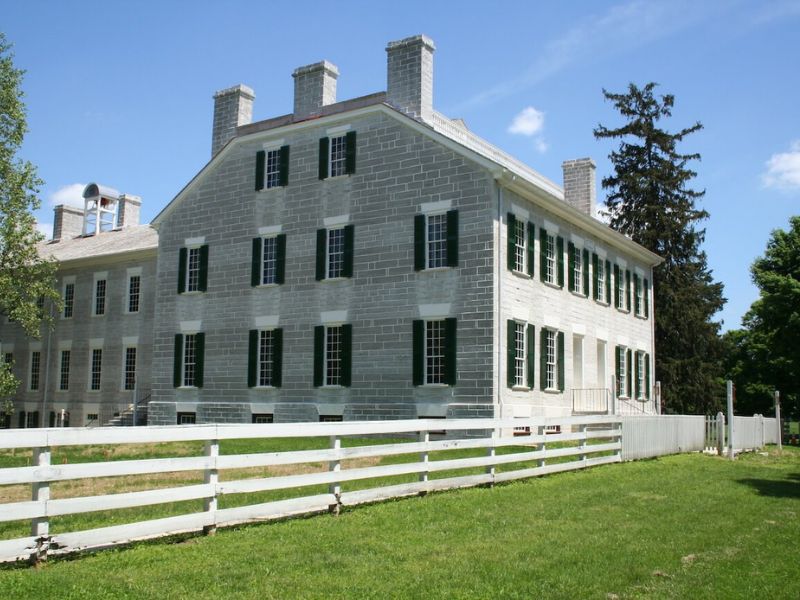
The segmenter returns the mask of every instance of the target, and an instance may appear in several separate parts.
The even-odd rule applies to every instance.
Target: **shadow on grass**
[[[749,479],[740,479],[738,482],[749,486],[755,489],[761,495],[765,496],[789,498],[800,498],[800,473],[794,473],[788,475],[785,480]]]

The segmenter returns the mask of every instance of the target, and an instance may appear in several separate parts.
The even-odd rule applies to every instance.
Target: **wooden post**
[[[728,455],[730,460],[734,460],[735,456],[734,445],[734,418],[733,409],[733,382],[729,379],[726,383],[727,411],[728,419]]]
[[[420,471],[418,478],[420,482],[427,482],[429,479],[428,469],[429,457],[429,453],[427,449],[420,454],[420,459],[424,466],[424,470]],[[419,434],[419,441],[427,445],[430,440],[430,431],[421,431]],[[428,490],[423,490],[418,493],[421,496],[426,494]]]
[[[546,452],[546,447],[545,438],[546,434],[544,425],[537,426],[537,432],[541,439],[541,441],[538,448],[542,453]],[[543,454],[543,456],[538,461],[538,466],[543,467],[547,464]]]
[[[780,393],[777,389],[774,392],[775,413],[777,433],[777,442],[778,450],[781,451],[782,449],[782,428],[781,424],[780,403]]]
[[[492,444],[487,450],[487,456],[494,458],[496,455],[496,449],[495,444],[498,437],[498,428],[493,429],[491,434]],[[491,480],[488,485],[493,488],[494,484],[494,479],[496,471],[496,466],[493,461],[486,469],[486,473],[491,476]]]
[[[585,463],[587,459],[587,456],[585,451],[587,446],[587,437],[586,439],[587,425],[583,423],[579,425],[579,431],[582,435],[579,446],[582,452],[579,456],[579,461]]]
[[[47,516],[32,519],[31,526],[31,535],[37,538],[36,543],[36,549],[29,559],[34,564],[46,560],[49,547],[50,536],[49,535],[49,520]],[[44,482],[37,482],[32,484],[32,501],[47,502],[50,498],[50,483],[46,481]],[[37,466],[45,469],[51,465],[51,452],[49,447],[33,448],[33,463]]]
[[[334,515],[338,515],[340,512],[341,502],[340,504],[341,486],[339,482],[334,482],[329,485],[329,493],[334,494],[337,503],[329,505],[329,512]],[[341,438],[338,436],[330,436],[330,448],[339,451],[341,448]],[[339,472],[341,469],[341,461],[337,459],[329,462],[329,471],[334,472]]]
[[[216,513],[218,505],[217,490],[217,486],[219,479],[216,459],[219,455],[219,440],[207,440],[205,444],[205,456],[209,458],[213,466],[205,468],[204,475],[204,483],[213,485],[213,495],[208,497],[204,501],[204,510],[212,515],[212,523],[203,527],[203,533],[207,535],[214,535],[216,532]]]
[[[617,378],[615,374],[611,379],[612,383],[611,394],[611,406],[610,415],[617,415]]]
[[[716,418],[716,426],[717,448],[717,453],[720,457],[723,455],[725,446],[725,418],[723,413],[719,411]]]

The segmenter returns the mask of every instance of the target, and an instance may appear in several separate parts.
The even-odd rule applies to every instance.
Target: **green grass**
[[[797,546],[800,541],[800,451],[790,447],[779,456],[743,455],[735,462],[695,454],[601,467],[499,486],[436,494],[347,510],[337,517],[327,515],[220,531],[216,536],[157,542],[52,562],[40,568],[7,568],[0,571],[0,598],[221,598],[499,598],[798,598]]]

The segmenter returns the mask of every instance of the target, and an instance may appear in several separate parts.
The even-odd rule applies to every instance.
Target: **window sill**
[[[445,389],[451,387],[453,387],[448,384],[444,383],[425,383],[418,387],[424,388],[435,389]]]
[[[648,320],[648,319],[649,318],[642,314],[634,314],[635,318],[645,321]]]
[[[331,176],[326,177],[323,181],[331,181],[342,180],[347,178],[351,175],[348,173],[346,173],[341,175]]]
[[[185,291],[179,294],[179,296],[199,296],[205,293],[205,292],[198,290],[195,290],[191,291]]]
[[[257,289],[265,289],[276,288],[280,286],[282,284],[276,283],[265,283],[267,284],[261,283],[263,284],[258,284],[257,286],[253,286]]]
[[[545,281],[541,282],[546,286],[557,290],[562,290],[564,286],[561,286],[556,283],[547,281]]]
[[[287,185],[283,186],[279,184],[277,185],[272,186],[268,187],[265,186],[265,187],[259,190],[257,190],[257,194],[260,194],[277,190],[284,189],[289,186]]]
[[[528,274],[527,272],[521,271],[515,269],[511,269],[513,270],[510,270],[511,274],[515,276],[520,278],[529,280],[533,279],[533,275]]]
[[[196,386],[180,386],[174,389],[181,390],[195,390],[200,389]]]
[[[608,307],[610,305],[608,302],[600,300],[595,299],[594,302],[599,305],[604,307]]]
[[[124,311],[123,314],[126,315],[137,315],[141,312],[139,311]]]
[[[270,385],[258,385],[250,388],[250,389],[257,390],[265,391],[281,389],[277,387]]]
[[[338,277],[327,277],[319,281],[323,283],[328,282],[334,282],[347,281],[353,278],[349,277],[340,276]],[[278,284],[274,284],[272,285],[276,285]]]
[[[617,312],[624,314],[630,314],[631,311],[629,310],[624,309],[620,308],[616,308]]]
[[[324,384],[324,385],[318,387],[318,389],[329,390],[349,389],[348,388],[348,386],[340,385],[341,384],[333,385]]]
[[[523,386],[515,385],[510,388],[512,391],[523,392],[528,392],[532,389],[531,388],[527,386]]]
[[[576,291],[572,291],[570,292],[573,296],[578,297],[583,299],[587,299],[588,297],[587,295],[581,292]]]
[[[443,266],[441,267],[427,267],[417,272],[422,273],[431,273],[444,272],[449,271],[454,269],[454,267]]]
[[[563,391],[556,388],[546,388],[546,389],[542,391],[547,394],[560,394],[564,393]]]

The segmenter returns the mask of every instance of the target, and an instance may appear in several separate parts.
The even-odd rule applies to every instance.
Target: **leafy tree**
[[[771,413],[773,405],[773,390],[780,390],[782,407],[786,416],[800,414],[800,347],[797,342],[800,337],[800,216],[790,217],[789,231],[778,229],[773,232],[763,257],[758,258],[751,267],[752,277],[761,294],[743,318],[744,329],[728,332],[726,339],[727,346],[726,367],[727,374],[737,386],[737,411],[744,413]]]
[[[39,257],[36,246],[44,237],[36,230],[36,223],[32,211],[41,206],[37,194],[41,183],[32,164],[16,157],[27,129],[25,109],[20,88],[23,72],[13,67],[13,56],[4,34],[0,33],[0,313],[18,325],[31,337],[39,337],[42,320],[47,320],[38,304],[40,297],[58,303],[60,298],[54,287],[56,264]],[[4,362],[0,367],[0,397],[12,395],[19,384]]]
[[[654,96],[655,83],[649,83],[642,88],[630,83],[626,94],[616,94],[603,90],[604,95],[627,121],[618,128],[597,127],[593,132],[597,139],[620,139],[619,148],[608,155],[614,167],[614,173],[602,179],[602,185],[607,190],[606,211],[612,227],[663,258],[664,262],[654,269],[655,333],[656,356],[655,375],[662,383],[662,404],[668,412],[711,413],[720,405],[720,359],[722,346],[718,334],[720,325],[711,318],[723,307],[722,285],[713,281],[704,252],[700,248],[706,232],[698,225],[709,215],[694,205],[706,192],[691,189],[690,185],[697,172],[688,167],[689,162],[701,159],[699,154],[683,154],[677,151],[677,144],[703,127],[699,122],[673,133],[659,127],[660,120],[671,116],[674,99],[672,95]]]

